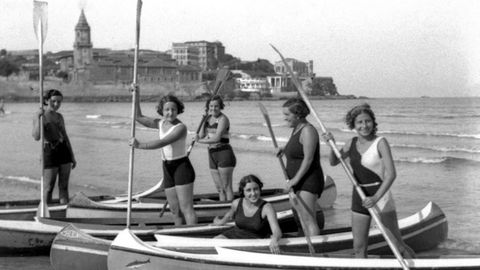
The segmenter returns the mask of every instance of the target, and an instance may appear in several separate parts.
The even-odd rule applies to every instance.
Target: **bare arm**
[[[136,100],[135,105],[136,109],[135,110],[136,112],[135,117],[136,121],[143,125],[143,126],[151,128],[157,128],[158,130],[158,123],[160,120],[161,119],[145,116],[143,115],[141,110],[140,103],[139,91],[136,91]]]
[[[214,218],[213,224],[216,225],[223,225],[229,221],[232,220],[234,213],[235,213],[239,203],[240,199],[234,199],[236,200],[232,201],[231,207],[227,213],[221,218],[218,217],[218,216]]]
[[[146,142],[140,142],[135,139],[133,139],[130,143],[130,145],[132,145],[137,148],[141,149],[145,149],[149,150],[161,148],[174,142],[178,140],[187,134],[187,130],[186,125],[182,124],[180,125],[175,127],[173,131],[165,137],[164,138]]]
[[[352,141],[350,138],[350,140],[346,142],[344,146],[339,150],[342,159],[346,159],[348,157],[349,153],[350,147]],[[339,164],[340,162],[333,149],[331,147],[331,150],[329,156],[329,161],[331,166],[335,166]],[[335,139],[333,136],[333,134],[327,131],[327,132],[322,134],[322,136],[323,140],[327,142],[331,139],[335,145]]]
[[[218,125],[216,132],[212,137],[206,138],[205,137],[206,134],[205,133],[203,137],[200,137],[203,139],[198,140],[199,143],[208,144],[212,144],[220,142],[221,138],[221,137],[226,130],[229,126],[229,119],[224,115],[221,116],[219,120]]]
[[[279,253],[279,250],[280,251],[278,242],[281,238],[282,237],[282,233],[276,216],[276,212],[275,211],[270,203],[268,203],[264,205],[262,212],[262,216],[264,219],[266,215],[270,228],[272,232],[270,245],[270,249],[272,253]]]
[[[65,122],[62,114],[59,114],[60,119],[62,128],[64,130],[62,131],[64,134],[65,140],[72,159],[72,169],[76,167],[76,160],[73,151],[73,147],[72,149],[71,143],[67,134],[66,129]]]
[[[44,111],[42,107],[34,116],[33,119],[33,123],[32,136],[36,141],[40,140],[40,117],[42,117]]]

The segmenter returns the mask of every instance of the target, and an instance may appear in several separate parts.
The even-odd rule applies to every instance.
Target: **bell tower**
[[[84,10],[82,9],[78,22],[75,28],[75,38],[73,54],[74,70],[73,79],[76,81],[88,81],[90,78],[90,66],[93,60],[93,53],[92,48],[90,26],[89,26],[84,13]]]

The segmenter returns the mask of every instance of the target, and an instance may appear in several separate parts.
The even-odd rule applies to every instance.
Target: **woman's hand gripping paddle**
[[[260,104],[259,102],[259,106],[266,123],[267,126],[275,149],[278,149],[278,145],[273,131],[269,117],[268,112],[261,102]],[[312,243],[309,234],[308,236],[308,232],[305,227],[305,223],[302,218],[300,214],[298,216],[300,220],[301,225],[304,232],[308,247],[310,253],[312,256],[315,252],[315,250]],[[286,180],[288,180],[288,177],[285,165],[281,156],[277,156],[283,173]],[[289,191],[289,195],[291,199],[295,202],[294,204],[295,208],[297,208],[299,204],[296,202],[300,201],[295,194],[291,188]],[[300,212],[298,209],[294,209],[299,213]]]

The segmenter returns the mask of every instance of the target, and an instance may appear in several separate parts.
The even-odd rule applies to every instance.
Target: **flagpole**
[[[131,117],[132,121],[131,126],[131,138],[135,138],[136,111],[136,107],[137,91],[139,91],[137,86],[138,76],[138,61],[139,49],[140,27],[140,20],[142,4],[142,0],[137,0],[136,18],[135,39],[134,60],[132,90],[132,113]],[[133,183],[134,161],[134,149],[133,144],[130,149],[129,168],[128,191],[127,219],[127,228],[130,229],[131,221],[131,215],[132,195]]]

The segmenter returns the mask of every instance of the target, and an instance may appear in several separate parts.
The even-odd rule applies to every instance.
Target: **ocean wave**
[[[460,158],[452,157],[446,156],[448,157],[408,157],[395,159],[395,161],[400,162],[412,163],[431,164],[439,164],[443,163],[455,165],[467,163],[473,163],[477,164],[480,163],[480,161],[475,161],[475,160]]]
[[[440,152],[461,152],[475,154],[480,153],[480,148],[466,148],[458,147],[438,146],[430,146],[411,144],[391,144],[392,147],[399,148],[419,149],[435,151]]]
[[[420,136],[441,137],[465,138],[480,139],[480,134],[467,134],[459,133],[437,132],[427,132],[405,131],[399,131],[381,130],[383,131],[378,131],[377,134],[386,134],[399,135]],[[354,133],[356,132],[349,129],[340,129],[340,131],[347,133]]]
[[[7,180],[20,182],[29,183],[40,184],[40,180],[38,179],[33,179],[29,177],[25,176],[5,176],[0,174],[0,179],[5,179]]]

